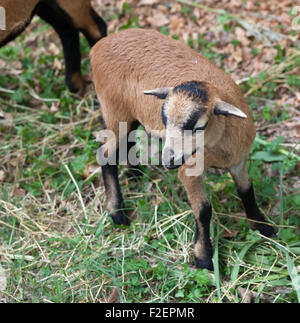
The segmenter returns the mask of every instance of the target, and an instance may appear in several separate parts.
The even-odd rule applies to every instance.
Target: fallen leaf
[[[156,27],[161,27],[169,23],[169,19],[162,13],[160,12],[158,12],[152,16],[148,17],[147,20],[150,24]]]
[[[60,49],[56,44],[52,42],[52,44],[51,42],[48,48],[49,53],[53,55],[54,56],[58,56],[60,53]]]
[[[235,32],[237,40],[241,42],[244,46],[248,46],[250,43],[250,42],[246,35],[246,31],[240,27],[236,27],[235,30]]]
[[[57,58],[55,58],[53,64],[53,68],[57,71],[63,70],[62,69],[62,61]]]
[[[54,114],[59,111],[59,102],[53,102],[50,108],[50,112],[53,114]]]
[[[147,5],[152,5],[157,3],[157,0],[140,0],[138,5],[140,6]]]

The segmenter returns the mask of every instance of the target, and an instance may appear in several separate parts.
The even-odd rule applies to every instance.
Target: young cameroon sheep
[[[0,47],[7,43],[23,32],[28,25],[35,14],[39,15],[43,19],[53,27],[60,37],[63,47],[66,66],[66,82],[71,92],[77,92],[84,89],[85,83],[82,77],[80,68],[81,58],[79,40],[79,32],[83,33],[92,47],[98,40],[106,35],[106,25],[102,18],[98,16],[92,7],[89,0],[9,0],[0,0],[0,6],[5,9],[6,23],[6,30],[0,32]]]
[[[247,158],[255,136],[255,130],[248,106],[239,88],[231,78],[205,58],[180,42],[150,30],[130,29],[107,37],[97,43],[92,49],[91,60],[95,87],[102,110],[106,128],[114,132],[118,139],[120,122],[128,122],[130,131],[140,123],[148,133],[152,130],[165,130],[165,143],[162,154],[163,164],[168,168],[176,168],[176,161],[184,156],[169,147],[170,137],[181,137],[184,130],[192,130],[195,137],[198,132],[204,132],[204,169],[215,167],[229,170],[235,182],[237,190],[245,208],[247,217],[251,220],[253,227],[267,237],[274,234],[273,227],[267,224],[256,203],[253,187],[249,178],[246,166]],[[205,192],[203,174],[195,176],[188,176],[186,171],[189,166],[185,163],[179,167],[178,176],[185,188],[196,220],[195,247],[196,267],[212,269],[212,249],[209,231],[212,209]],[[128,224],[128,218],[122,210],[123,201],[118,180],[118,170],[116,165],[102,164],[102,170],[110,214],[115,224]],[[100,147],[105,155],[109,150],[111,144],[109,140]],[[164,100],[162,105],[160,100]]]

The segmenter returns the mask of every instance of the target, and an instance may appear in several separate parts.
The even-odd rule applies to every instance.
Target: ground
[[[122,170],[120,177],[126,205],[132,214],[133,221],[129,228],[114,226],[106,213],[104,190],[95,156],[98,145],[94,136],[101,127],[101,113],[94,103],[93,89],[82,99],[67,91],[64,82],[64,65],[60,44],[55,33],[47,24],[36,18],[23,35],[0,50],[0,269],[0,302],[296,302],[300,301],[300,244],[299,240],[300,212],[299,154],[300,132],[300,67],[299,10],[290,0],[274,1],[244,1],[240,0],[204,1],[162,1],[144,0],[136,1],[94,1],[95,8],[107,20],[109,33],[128,28],[153,28],[182,41],[203,54],[232,76],[246,95],[257,129],[257,137],[251,153],[248,167],[253,180],[259,206],[277,231],[277,238],[264,238],[257,232],[251,230],[229,174],[222,171],[211,171],[207,177],[207,190],[213,206],[213,217],[211,228],[215,268],[214,272],[193,268],[193,249],[194,219],[183,188],[176,177],[176,171],[165,172],[161,167],[143,167],[143,176],[137,181],[129,181]],[[83,71],[89,78],[89,47],[82,37]]]

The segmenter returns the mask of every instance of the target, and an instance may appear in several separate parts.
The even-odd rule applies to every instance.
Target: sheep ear
[[[171,87],[168,87],[164,88],[159,88],[151,90],[145,91],[144,92],[145,95],[153,95],[160,99],[165,99],[169,93],[173,88]]]
[[[214,109],[214,114],[219,115],[226,115],[224,116],[233,115],[242,118],[247,118],[247,115],[239,109],[236,107],[224,101],[219,101],[215,104]]]

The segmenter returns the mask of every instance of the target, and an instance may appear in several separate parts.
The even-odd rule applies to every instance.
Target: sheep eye
[[[206,124],[204,126],[200,127],[194,128],[193,132],[200,131],[206,130],[205,129],[208,123],[207,121]]]

